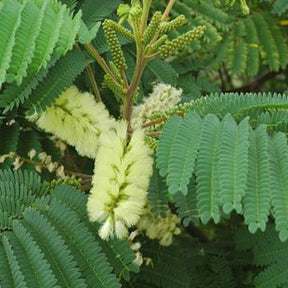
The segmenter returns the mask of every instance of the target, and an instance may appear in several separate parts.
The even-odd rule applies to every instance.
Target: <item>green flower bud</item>
[[[110,60],[109,65],[113,73],[117,79],[117,80],[121,81],[122,79],[121,74],[119,70],[116,66],[112,60],[111,62]]]
[[[103,24],[103,26],[105,34],[110,50],[112,57],[117,68],[121,71],[122,69],[126,69],[126,65],[124,55],[119,41],[117,37],[116,32],[113,27],[112,20],[105,20]]]
[[[145,136],[145,141],[150,148],[154,151],[156,151],[158,145],[158,141],[154,138],[147,136],[146,138]]]
[[[152,46],[151,44],[151,51],[155,52],[158,51],[158,50],[163,44],[169,40],[167,35],[165,35],[161,36]]]
[[[110,74],[106,74],[104,77],[104,82],[111,91],[116,95],[122,98],[123,99],[126,95],[125,96],[125,91],[123,87],[118,83],[114,81],[114,80]]]
[[[120,35],[121,35],[130,40],[134,40],[134,35],[131,33],[132,32],[118,23],[115,22],[111,20],[105,20],[109,23],[110,27]]]
[[[248,15],[250,12],[250,10],[246,2],[246,0],[240,0],[241,10],[244,15]]]
[[[191,42],[196,39],[200,38],[204,33],[205,29],[205,26],[198,26],[198,27],[184,34],[169,42],[161,47],[159,51],[162,58],[166,58],[167,56],[176,52],[182,48],[183,48],[183,46]]]
[[[169,22],[165,22],[160,25],[160,29],[159,32],[162,33],[166,33],[180,26],[182,26],[186,23],[186,19],[184,15],[181,15],[179,16],[173,20]]]
[[[144,33],[144,41],[145,43],[149,43],[157,32],[158,32],[161,19],[162,15],[163,14],[159,11],[156,11],[153,15],[151,20],[149,24]]]

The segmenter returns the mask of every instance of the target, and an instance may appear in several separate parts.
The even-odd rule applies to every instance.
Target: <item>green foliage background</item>
[[[139,267],[134,263],[135,255],[128,240],[111,239],[107,242],[100,239],[97,233],[100,225],[87,221],[86,204],[91,178],[83,178],[81,190],[75,182],[55,181],[57,175],[44,171],[40,176],[32,163],[27,163],[18,170],[13,172],[13,160],[9,158],[0,165],[0,287],[65,287],[190,288],[198,287],[217,288],[249,287],[264,288],[288,287],[287,255],[288,251],[288,149],[287,142],[288,120],[287,78],[288,50],[287,19],[288,5],[286,0],[247,0],[251,14],[243,15],[239,1],[230,1],[180,0],[175,3],[170,17],[186,15],[186,25],[168,33],[172,39],[202,24],[206,27],[203,39],[196,40],[166,59],[154,59],[148,63],[138,89],[138,104],[150,92],[155,82],[163,82],[183,89],[182,103],[176,109],[156,116],[165,122],[155,157],[155,165],[148,192],[151,210],[156,217],[162,217],[169,208],[182,219],[182,234],[176,237],[172,246],[165,248],[141,235],[136,238],[140,241],[144,263]],[[115,10],[121,2],[116,0],[82,0],[42,1],[0,0],[0,156],[12,152],[25,158],[32,148],[38,153],[45,152],[78,176],[93,175],[93,161],[80,157],[70,146],[63,157],[49,137],[25,119],[25,115],[33,115],[48,108],[62,92],[73,83],[83,91],[93,91],[87,72],[87,67],[93,71],[104,102],[113,116],[120,116],[119,98],[103,84],[104,74],[100,67],[85,49],[85,42],[90,42],[106,61],[112,59],[101,23],[106,19],[117,19]],[[129,39],[119,38],[127,63],[127,78],[132,79],[136,57],[135,46]],[[152,1],[151,15],[156,11],[165,9],[168,1]]]

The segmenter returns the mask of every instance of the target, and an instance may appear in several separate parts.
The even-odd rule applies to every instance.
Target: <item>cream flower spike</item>
[[[45,131],[53,134],[59,138],[66,141],[70,145],[74,146],[78,153],[82,156],[86,156],[93,159],[95,158],[99,147],[99,136],[115,126],[116,121],[110,117],[103,103],[98,103],[94,100],[94,96],[87,92],[81,93],[76,86],[72,86],[61,94],[59,98],[55,101],[53,105],[40,114],[36,124]]]
[[[128,228],[136,224],[145,211],[144,209],[147,199],[147,191],[152,170],[153,161],[151,155],[151,151],[144,142],[144,132],[138,128],[132,135],[129,144],[126,137],[127,129],[127,123],[121,120],[114,129],[102,134],[100,138],[101,144],[95,162],[94,175],[92,181],[92,188],[88,199],[87,208],[90,221],[99,221],[102,225],[99,230],[99,234],[102,239],[107,239],[115,235],[118,238],[123,238],[128,236]]]
[[[167,84],[160,83],[155,85],[152,92],[149,97],[145,99],[141,105],[135,106],[132,112],[131,125],[133,129],[139,127],[146,122],[150,120],[149,119],[153,114],[165,111],[174,108],[175,106],[181,99],[182,89],[177,89]]]
[[[138,230],[143,231],[147,237],[151,239],[155,239],[159,240],[159,244],[163,246],[169,246],[172,244],[174,235],[180,235],[181,231],[179,227],[181,220],[177,215],[171,213],[170,210],[167,213],[165,218],[160,217],[154,218],[152,213],[151,213],[149,208],[146,208],[146,213],[139,221],[136,226],[137,226]]]

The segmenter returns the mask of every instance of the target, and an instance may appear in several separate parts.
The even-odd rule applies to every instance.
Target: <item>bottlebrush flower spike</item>
[[[99,136],[109,130],[115,125],[116,121],[110,117],[108,112],[105,107],[104,104],[95,102],[93,95],[87,92],[81,93],[76,86],[72,86],[65,91],[64,91],[51,107],[47,108],[44,112],[37,116],[36,124],[45,131],[51,133],[75,147],[77,151],[80,155],[95,159],[99,145]],[[30,117],[27,117],[30,121],[35,119],[35,114]]]
[[[140,126],[149,120],[152,115],[167,110],[174,108],[175,106],[181,99],[182,89],[177,89],[167,84],[163,84],[161,83],[154,86],[153,90],[149,97],[144,100],[143,104],[139,105],[134,108],[132,112],[131,125],[134,129]]]
[[[108,131],[101,136],[101,144],[95,162],[94,175],[92,181],[92,187],[87,205],[88,215],[91,222],[97,221],[103,224],[99,230],[99,234],[102,239],[107,239],[115,234],[119,238],[128,237],[128,228],[136,224],[145,211],[144,209],[147,199],[147,191],[149,183],[149,179],[152,174],[152,166],[153,162],[150,150],[145,143],[144,138],[144,132],[139,129],[134,132],[129,143],[126,138],[127,128],[127,123],[123,121],[117,123],[115,130]]]

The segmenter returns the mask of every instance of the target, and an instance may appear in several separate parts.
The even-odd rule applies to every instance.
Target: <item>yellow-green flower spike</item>
[[[157,32],[158,32],[161,19],[162,15],[163,14],[159,11],[156,11],[153,15],[151,20],[149,24],[144,33],[143,39],[144,37],[144,43],[149,43]]]
[[[191,42],[196,39],[200,38],[204,33],[205,29],[205,26],[198,26],[198,27],[180,36],[164,45],[159,49],[160,55],[163,58],[165,58],[171,54],[173,54],[179,50],[183,48],[183,46]]]
[[[173,20],[169,22],[165,22],[160,25],[160,29],[159,32],[162,33],[166,33],[178,27],[182,26],[186,23],[186,19],[184,15],[181,15],[179,16]]]
[[[107,86],[114,94],[118,96],[122,99],[124,99],[126,95],[125,96],[125,91],[123,86],[122,86],[114,80],[110,74],[106,74],[104,77],[104,82]]]
[[[250,10],[246,2],[246,0],[240,0],[241,10],[244,15],[248,15],[250,12]]]
[[[113,24],[110,24],[114,21],[108,20],[107,19],[103,22],[103,26],[105,34],[110,50],[113,60],[117,68],[121,71],[126,69],[126,65],[124,55],[119,41],[117,37],[116,32],[113,27]]]

